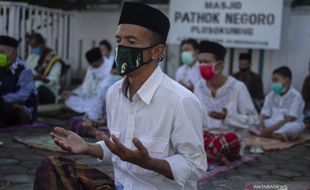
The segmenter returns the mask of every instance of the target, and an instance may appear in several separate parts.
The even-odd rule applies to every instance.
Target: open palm
[[[55,127],[53,131],[52,133],[51,131],[51,136],[56,144],[64,150],[70,153],[77,154],[82,154],[86,153],[88,149],[88,145],[80,136],[75,133],[71,131],[66,130],[60,127]]]

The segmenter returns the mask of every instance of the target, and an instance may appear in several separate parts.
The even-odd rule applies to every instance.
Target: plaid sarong
[[[208,154],[221,160],[221,155],[223,155],[230,161],[236,160],[240,155],[239,156],[240,148],[240,142],[235,132],[229,132],[224,134],[218,135],[214,135],[205,131],[203,135],[205,149],[207,153]],[[216,161],[209,157],[208,159],[208,163],[211,163]]]
[[[33,190],[115,190],[114,180],[110,177],[104,173],[92,167],[77,161],[62,157],[45,157],[42,161],[38,168],[37,167],[34,184]]]

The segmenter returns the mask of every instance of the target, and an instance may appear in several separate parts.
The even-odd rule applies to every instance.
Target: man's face
[[[205,64],[215,64],[215,68],[213,68],[217,71],[221,71],[224,66],[223,67],[223,62],[221,61],[217,61],[214,55],[215,54],[209,53],[199,53],[198,56],[198,60],[200,64],[204,63]]]
[[[42,46],[42,45],[37,43],[35,39],[30,39],[29,42],[29,46],[32,48],[38,48]]]
[[[196,52],[192,45],[188,43],[184,43],[181,47],[181,52],[187,51],[191,51],[193,53],[193,57],[195,61],[197,58],[197,50]]]
[[[109,56],[110,54],[110,52],[108,48],[104,45],[101,45],[99,46],[102,56]]]
[[[148,47],[152,45],[151,42],[151,33],[145,28],[137,25],[129,24],[120,24],[116,33],[116,39],[117,45],[128,46],[126,47],[144,48]]]
[[[276,73],[277,74],[273,74],[272,77],[272,83],[280,83],[286,88],[289,86],[290,82],[291,81],[287,78],[280,75]]]
[[[10,67],[15,59],[16,59],[17,55],[17,53],[15,49],[14,48],[3,45],[0,45],[0,53],[6,54],[8,58],[9,63],[8,67]]]
[[[154,45],[156,44],[152,44],[152,38],[153,32],[150,30],[146,28],[137,25],[131,24],[120,24],[116,33],[116,39],[117,45],[120,45],[128,47],[141,48],[146,48]],[[143,51],[143,62],[145,62],[151,60],[155,60],[157,61],[159,57],[164,51],[164,44],[160,44],[152,48],[147,49]],[[146,67],[150,64],[146,64],[142,66],[141,67],[141,68]]]
[[[240,61],[239,59],[239,69],[241,70],[250,68],[250,61],[245,59],[241,59]]]
[[[198,59],[199,63],[203,63],[208,64],[215,63],[217,62],[215,56],[213,54],[209,53],[199,53],[198,55]]]
[[[99,68],[103,62],[103,61],[99,59],[100,60],[95,61],[90,63],[91,67],[95,68]]]

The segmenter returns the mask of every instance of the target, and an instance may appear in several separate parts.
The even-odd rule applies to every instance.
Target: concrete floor
[[[260,155],[256,161],[245,164],[229,171],[218,175],[206,181],[199,181],[198,186],[199,190],[240,190],[245,189],[245,183],[256,181],[264,182],[269,181],[285,183],[294,182],[304,185],[309,182],[309,186],[305,190],[310,188],[310,142],[284,150],[272,152],[266,152]],[[60,155],[60,154],[27,147],[27,146],[17,143],[12,140],[12,135],[31,135],[35,134],[48,133],[49,129],[32,129],[12,133],[0,134],[0,141],[5,142],[0,148],[0,190],[4,189],[17,190],[28,190],[32,189],[32,184],[35,170],[43,156]],[[95,166],[104,171],[109,175],[113,175],[113,169],[109,163],[97,163],[96,159],[91,158],[84,156],[69,156],[72,158]],[[291,189],[296,190],[297,186]]]

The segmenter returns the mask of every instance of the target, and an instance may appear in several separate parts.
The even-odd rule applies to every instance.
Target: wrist
[[[87,147],[84,153],[83,154],[87,155],[91,155],[91,144],[89,143],[87,143]]]
[[[154,158],[151,157],[149,158],[143,162],[141,167],[143,167],[143,168],[151,170],[154,166],[155,164],[156,166],[155,162],[156,162]]]

